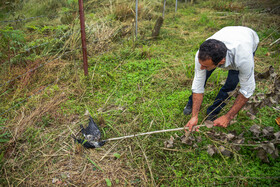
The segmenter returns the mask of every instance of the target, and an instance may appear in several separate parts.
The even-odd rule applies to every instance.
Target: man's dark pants
[[[207,115],[213,116],[217,115],[226,104],[224,101],[229,97],[228,93],[234,90],[239,82],[239,77],[238,79],[239,71],[233,70],[229,70],[228,75],[228,76],[224,85],[220,90],[218,94],[215,99],[214,103],[207,109]],[[214,69],[210,71],[207,71],[206,69],[206,78],[204,88],[205,86],[207,81],[210,76],[215,69]],[[186,105],[191,106],[192,106],[193,101],[192,98],[192,94],[189,98],[188,104]]]

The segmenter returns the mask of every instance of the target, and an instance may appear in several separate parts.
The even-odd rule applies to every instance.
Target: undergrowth
[[[172,149],[165,148],[163,142],[174,136],[174,132],[165,133],[111,142],[100,148],[88,150],[75,143],[72,136],[79,134],[79,124],[87,125],[88,115],[92,116],[102,131],[103,139],[156,130],[183,127],[191,117],[183,115],[183,110],[191,93],[191,86],[194,73],[194,57],[201,43],[221,28],[231,25],[241,25],[250,27],[258,33],[261,41],[255,56],[256,73],[263,73],[272,65],[279,77],[279,42],[273,43],[280,37],[279,22],[279,15],[269,11],[266,4],[262,7],[262,1],[257,1],[253,6],[251,1],[234,0],[202,1],[189,2],[179,1],[177,13],[174,12],[175,2],[168,2],[163,25],[158,38],[151,37],[153,27],[158,17],[162,15],[162,3],[155,1],[144,1],[139,4],[138,36],[135,40],[134,3],[125,1],[109,1],[91,0],[84,2],[85,10],[89,73],[88,77],[83,75],[78,8],[76,0],[60,1],[14,1],[0,3],[3,11],[0,15],[0,20],[13,20],[39,16],[44,16],[20,22],[6,22],[0,27],[1,63],[0,150],[1,186],[47,186],[51,185],[96,186],[171,186],[254,185],[277,185],[279,181],[279,158],[275,159],[269,157],[269,163],[264,163],[257,157],[257,153],[245,146],[231,157],[226,157],[221,154],[209,156],[207,152],[207,145],[213,143],[217,146],[222,142],[214,142],[205,134],[207,128],[193,134],[196,137],[200,136],[202,140],[194,147],[177,141]],[[240,111],[232,125],[225,129],[215,128],[216,132],[229,132],[244,133],[244,137],[249,140],[252,136],[248,129],[253,125],[270,126],[279,131],[275,118],[279,117],[279,106],[262,107],[252,120],[245,110]],[[216,70],[209,79],[199,119],[200,124],[204,118],[207,107],[211,105],[227,75],[226,71]],[[259,80],[257,84],[256,93],[270,93],[272,80]],[[233,97],[221,113],[227,112],[234,101]],[[178,136],[184,135],[183,131],[177,131]],[[275,1],[270,2],[275,7]]]

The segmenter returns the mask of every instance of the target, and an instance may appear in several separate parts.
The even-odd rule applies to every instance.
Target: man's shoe
[[[190,115],[192,112],[192,106],[187,104],[184,109],[183,113],[185,114],[183,115]]]

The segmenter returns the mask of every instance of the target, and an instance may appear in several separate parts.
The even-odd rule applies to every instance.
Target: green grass
[[[191,87],[194,71],[194,56],[201,43],[207,38],[223,27],[230,25],[242,25],[250,27],[257,31],[261,41],[256,54],[256,72],[263,72],[272,64],[279,75],[279,43],[272,46],[269,45],[280,37],[279,22],[279,15],[270,15],[251,8],[243,1],[220,0],[214,3],[210,1],[200,1],[196,4],[192,5],[179,2],[179,8],[175,16],[174,8],[169,5],[165,15],[165,19],[158,39],[150,39],[151,29],[160,13],[159,4],[151,1],[154,11],[148,12],[148,2],[143,2],[143,10],[146,14],[139,22],[139,36],[137,41],[132,41],[133,34],[129,33],[123,37],[120,33],[114,39],[103,42],[91,42],[123,24],[132,25],[131,20],[120,22],[110,9],[110,1],[93,0],[86,3],[86,18],[88,26],[98,24],[96,28],[86,31],[92,37],[88,39],[89,76],[85,77],[81,66],[82,58],[80,49],[75,51],[24,79],[17,80],[11,85],[7,85],[1,92],[1,111],[24,99],[32,93],[63,74],[64,78],[41,94],[33,97],[0,118],[0,139],[6,142],[1,142],[0,155],[1,176],[0,181],[3,185],[25,185],[29,186],[50,185],[54,177],[60,180],[66,185],[101,185],[105,186],[126,185],[144,186],[148,185],[167,186],[237,186],[277,185],[279,181],[279,158],[275,159],[269,158],[270,163],[264,163],[257,157],[257,153],[249,147],[243,146],[241,151],[228,158],[219,154],[212,157],[207,154],[207,144],[219,146],[224,142],[214,142],[205,135],[207,128],[201,128],[201,132],[194,133],[195,138],[199,136],[203,139],[194,147],[183,144],[177,139],[172,150],[164,149],[164,142],[176,133],[165,133],[108,143],[102,148],[91,150],[80,149],[70,136],[78,133],[80,124],[86,125],[89,117],[84,115],[87,109],[99,125],[105,138],[109,138],[131,134],[171,128],[183,127],[191,117],[183,115],[183,109],[191,92]],[[80,43],[75,34],[68,37],[69,31],[79,31],[77,20],[71,19],[72,23],[76,22],[75,26],[64,20],[62,12],[71,12],[76,6],[73,1],[54,2],[50,0],[43,3],[34,3],[35,11],[31,5],[32,1],[14,7],[13,11],[18,15],[34,16],[49,13],[50,8],[59,16],[48,21],[44,18],[16,25],[14,32],[22,32],[26,40],[24,44],[28,47],[51,41],[50,45],[25,55],[25,66],[16,60],[14,67],[10,69],[11,74],[4,74],[5,69],[1,69],[1,79],[5,80],[16,75],[33,63],[41,63],[40,58],[33,59],[32,55],[39,57],[46,55],[51,57],[63,49],[68,51],[76,48]],[[279,117],[279,112],[267,106],[261,109],[253,121],[244,110],[240,111],[234,124],[225,129],[215,127],[215,131],[228,133],[234,131],[239,134],[243,132],[247,141],[253,137],[248,128],[255,124],[262,126],[272,126],[279,131],[275,118]],[[199,119],[200,123],[205,116],[207,107],[211,105],[221,87],[221,83],[227,76],[227,71],[216,70],[208,81]],[[259,80],[255,93],[270,93],[272,80]],[[234,101],[233,97],[221,113],[226,113]],[[5,12],[9,19],[13,19],[12,12]],[[52,38],[67,36],[63,39],[53,41]],[[5,48],[6,40],[0,44]],[[176,132],[180,137],[184,132]],[[64,173],[69,173],[69,179]],[[4,55],[7,59],[6,50]]]

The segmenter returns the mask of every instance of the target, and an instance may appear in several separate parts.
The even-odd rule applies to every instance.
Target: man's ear
[[[223,58],[218,64],[218,65],[222,65],[225,64],[225,58]]]

